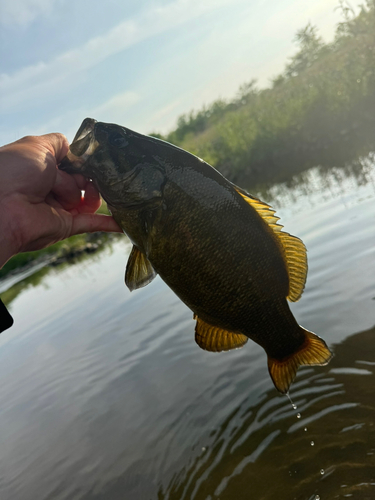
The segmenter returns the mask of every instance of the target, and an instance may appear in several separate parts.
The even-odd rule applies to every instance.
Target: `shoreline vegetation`
[[[350,163],[375,151],[375,0],[367,0],[356,17],[351,10],[342,0],[339,5],[344,19],[338,24],[333,42],[325,44],[311,24],[297,32],[295,39],[298,45],[298,51],[287,63],[283,72],[273,79],[269,88],[258,89],[254,80],[241,86],[235,98],[227,101],[220,99],[201,109],[179,117],[176,129],[166,135],[155,133],[150,134],[186,149],[204,159],[232,181],[254,189],[274,183],[286,181],[314,166],[326,169],[333,167],[347,168]],[[103,246],[112,237],[101,233],[74,236],[40,251],[19,254],[10,259],[0,271],[0,280],[11,273],[16,273],[44,259],[54,265],[86,252],[94,252]],[[99,212],[109,213],[104,205]]]
[[[255,80],[241,86],[235,98],[229,101],[220,99],[201,109],[179,117],[176,129],[166,135],[150,134],[186,149],[207,161],[233,182],[249,186],[283,181],[315,165],[324,168],[343,166],[375,150],[375,0],[367,0],[357,16],[342,0],[339,4],[342,14],[342,21],[337,25],[334,41],[325,44],[311,23],[296,33],[297,52],[287,63],[283,72],[273,79],[269,88],[258,89]]]

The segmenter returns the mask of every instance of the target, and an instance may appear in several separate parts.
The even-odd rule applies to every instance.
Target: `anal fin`
[[[281,360],[268,357],[268,367],[271,378],[277,390],[282,393],[287,393],[291,384],[295,378],[298,368],[303,365],[327,365],[333,355],[322,338],[311,332],[300,327],[303,331],[305,336],[305,341],[297,351]]]
[[[125,278],[125,282],[128,287],[130,291],[143,287],[150,283],[156,276],[157,274],[153,268],[152,265],[144,253],[140,251],[137,247],[133,246],[132,250],[129,257],[126,268]]]
[[[213,326],[194,316],[197,320],[195,332],[195,339],[197,344],[204,350],[215,352],[227,351],[232,349],[241,348],[248,341],[248,337],[239,333],[233,333],[223,329]]]

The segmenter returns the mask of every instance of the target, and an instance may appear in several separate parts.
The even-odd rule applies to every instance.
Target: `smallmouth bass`
[[[193,312],[196,321],[195,338],[199,346],[206,350],[219,352],[241,347],[250,339],[262,346],[267,353],[269,373],[276,388],[282,393],[287,393],[300,365],[326,365],[333,356],[323,339],[298,325],[287,304],[287,300],[295,301],[299,299],[304,289],[307,271],[306,249],[301,240],[283,231],[271,207],[230,182],[211,166],[197,157],[164,141],[143,135],[121,126],[103,123],[87,118],[83,122],[59,168],[70,173],[80,173],[92,179],[108,206],[114,218],[134,244],[126,268],[125,281],[130,291],[145,286],[159,274],[166,283]]]

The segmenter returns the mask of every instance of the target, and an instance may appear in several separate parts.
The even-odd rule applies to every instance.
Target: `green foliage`
[[[110,215],[106,202],[103,200],[102,199],[102,204],[98,210],[97,209],[97,213],[106,215]]]
[[[285,75],[287,77],[293,77],[299,75],[312,66],[321,56],[325,47],[323,41],[317,34],[317,28],[308,23],[306,27],[298,31],[295,37],[295,41],[300,45],[300,50],[295,54],[290,63],[286,66]]]
[[[343,21],[339,23],[334,41],[328,45],[324,43],[310,23],[296,34],[295,40],[300,48],[288,62],[283,73],[275,77],[270,88],[259,90],[253,81],[241,87],[232,101],[219,100],[204,108],[180,117],[176,129],[163,138],[202,157],[234,181],[258,183],[280,180],[315,165],[335,165],[342,164],[375,149],[375,0],[367,0],[356,17],[343,1],[339,7],[342,11]]]
[[[162,134],[155,132],[150,133],[149,135],[158,139],[160,139],[164,140],[164,136]]]

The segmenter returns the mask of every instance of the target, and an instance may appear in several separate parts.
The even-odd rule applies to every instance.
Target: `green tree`
[[[295,37],[295,41],[300,45],[300,49],[292,58],[290,63],[286,66],[285,75],[288,77],[293,77],[302,73],[312,66],[319,58],[321,51],[325,46],[320,36],[318,36],[316,27],[308,23],[305,28],[298,31]]]

